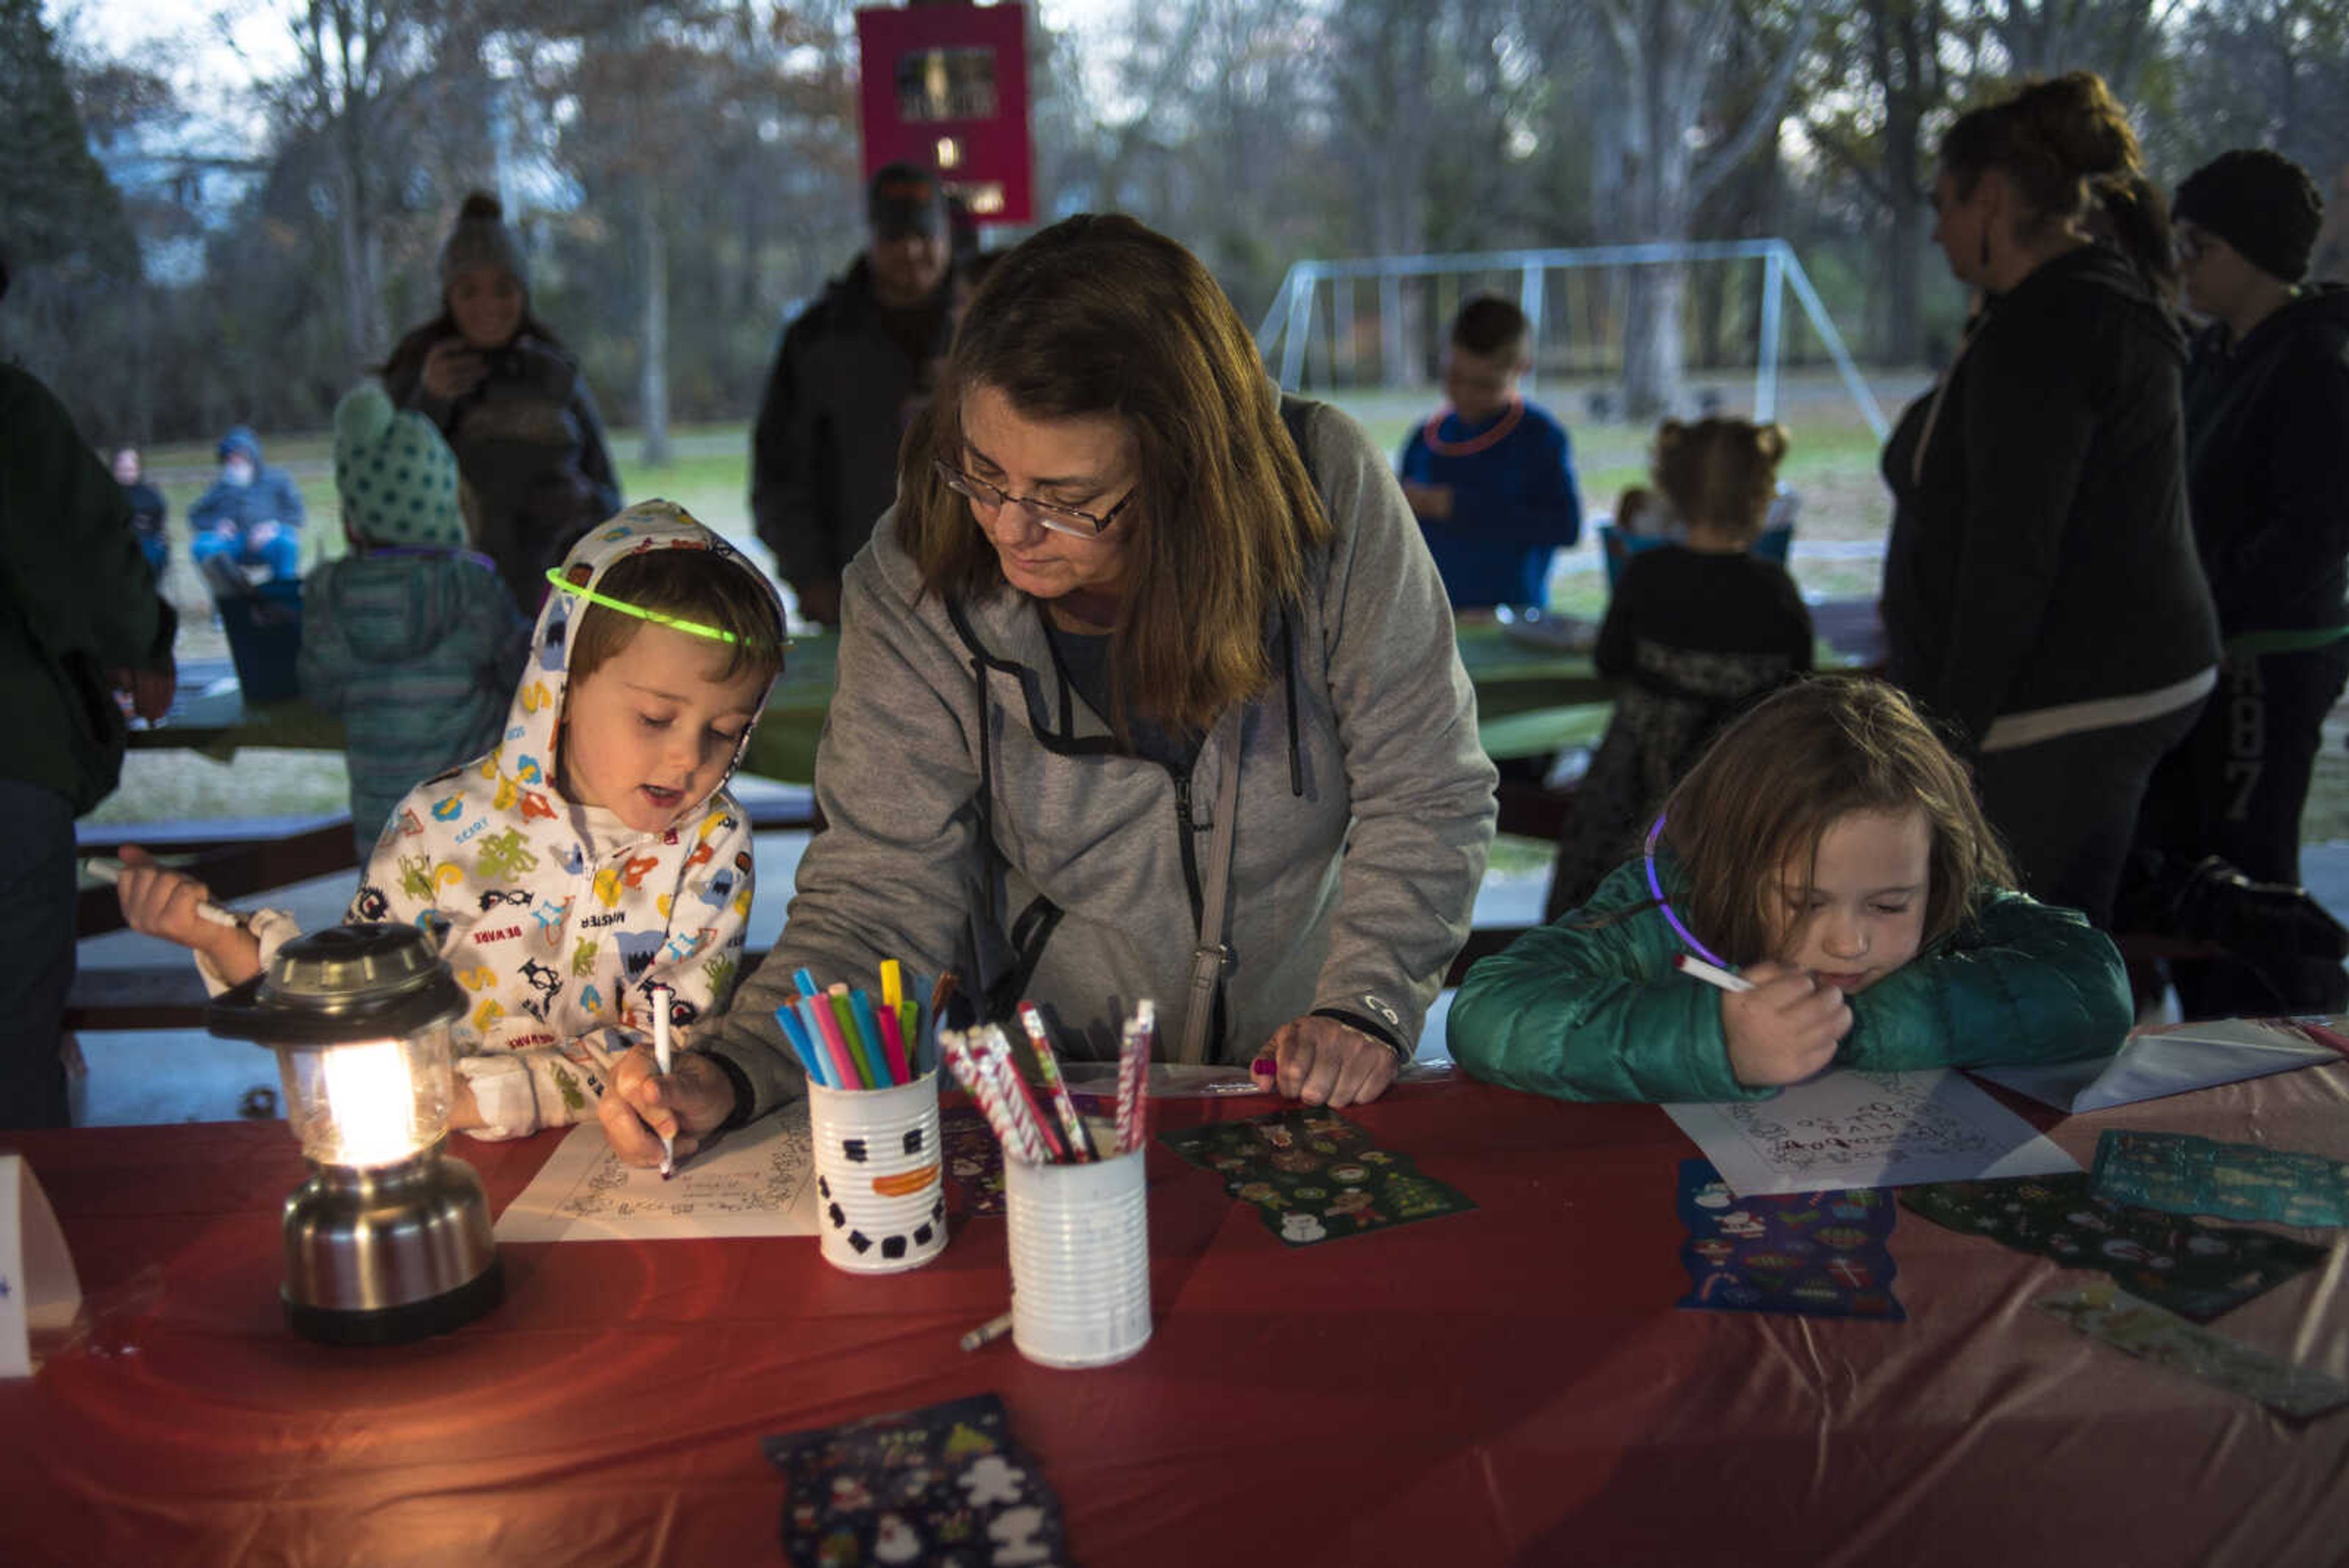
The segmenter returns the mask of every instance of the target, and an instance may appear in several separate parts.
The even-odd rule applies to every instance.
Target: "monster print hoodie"
[[[634,832],[611,812],[566,801],[554,779],[573,631],[588,601],[569,592],[548,594],[500,742],[489,754],[422,783],[401,801],[376,845],[347,919],[415,923],[432,932],[470,1002],[452,1031],[460,1063],[488,1124],[476,1137],[510,1137],[591,1117],[605,1061],[651,1037],[648,988],[661,982],[673,988],[672,1038],[688,1044],[696,1021],[723,1007],[737,976],[754,884],[749,818],[721,784],[662,833]],[[614,562],[645,550],[700,549],[719,553],[773,591],[754,565],[673,504],[648,501],[629,508],[585,537],[567,556],[566,574],[591,593]],[[251,922],[267,957],[295,930],[290,919],[266,910]],[[739,766],[750,732],[747,728],[726,775]]]

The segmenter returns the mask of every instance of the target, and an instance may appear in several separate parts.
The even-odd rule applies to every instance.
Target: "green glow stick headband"
[[[731,645],[740,641],[736,634],[721,628],[639,607],[568,581],[562,567],[549,567],[545,574],[547,580],[558,589],[595,605],[684,633]]]

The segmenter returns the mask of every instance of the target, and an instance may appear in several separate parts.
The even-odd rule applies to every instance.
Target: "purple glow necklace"
[[[1662,891],[1656,864],[1656,848],[1666,821],[1665,815],[1660,813],[1646,836],[1644,848],[1646,878],[1653,898],[1671,928],[1696,955],[1718,968],[1733,971],[1733,967],[1701,941],[1678,917]]]

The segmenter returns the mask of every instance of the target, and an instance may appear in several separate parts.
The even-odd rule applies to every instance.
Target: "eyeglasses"
[[[1032,498],[1014,496],[998,487],[972,476],[935,458],[932,464],[940,481],[979,508],[992,513],[1009,504],[1022,506],[1046,529],[1081,538],[1093,538],[1105,532],[1133,500],[1138,491],[1132,491],[1102,515]]]

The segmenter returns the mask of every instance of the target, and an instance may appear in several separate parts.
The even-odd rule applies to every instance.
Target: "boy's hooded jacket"
[[[239,486],[219,477],[189,510],[188,522],[191,533],[200,534],[225,527],[233,529],[241,545],[254,525],[272,521],[290,530],[299,529],[305,523],[305,511],[298,487],[285,470],[264,463],[260,441],[247,426],[234,426],[218,444],[218,456],[224,462],[233,452],[243,455],[254,467],[251,482]]]
[[[581,1038],[612,1056],[651,1036],[646,989],[657,981],[676,990],[671,1018],[682,1039],[733,991],[752,893],[751,831],[747,817],[722,784],[661,834],[634,833],[608,811],[573,805],[554,790],[558,732],[567,691],[572,635],[589,601],[561,591],[549,593],[502,739],[489,754],[412,789],[383,829],[347,919],[415,923],[433,932],[470,1004],[453,1032],[464,1071],[491,1125],[483,1136],[514,1136],[592,1116],[592,1056]],[[593,591],[614,563],[644,550],[698,549],[715,552],[769,587],[756,566],[672,504],[648,501],[627,509],[574,546],[565,566]],[[254,926],[266,952],[292,931],[281,916],[274,930]]]

